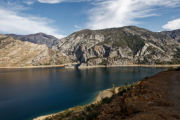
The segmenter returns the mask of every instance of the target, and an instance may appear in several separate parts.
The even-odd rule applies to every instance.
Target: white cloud
[[[24,3],[28,4],[26,5],[30,5],[34,4],[34,1],[31,1],[27,0],[29,1],[24,1]]]
[[[41,3],[51,3],[49,4],[59,3],[65,0],[37,0]]]
[[[50,20],[46,18],[36,17],[34,16],[20,15],[20,13],[16,11],[7,10],[7,9],[0,8],[0,32],[2,33],[6,33],[23,34],[29,34],[41,32],[48,34],[53,35],[59,38],[63,37],[62,35],[58,33],[58,30],[54,28],[49,25],[51,21]]]
[[[180,5],[180,1],[178,0],[110,0],[106,1],[102,0],[96,0],[98,1],[94,2],[95,7],[90,10],[89,15],[89,20],[87,24],[87,27],[93,29],[98,29],[114,27],[119,27],[129,25],[134,25],[139,24],[137,20],[137,19],[142,18],[153,16],[155,16],[157,15],[155,6],[156,7],[175,7]]]
[[[78,29],[82,28],[78,25],[74,25],[74,28]]]
[[[170,21],[166,24],[161,27],[167,30],[171,30],[180,29],[180,18],[176,19],[175,19],[171,21]]]
[[[64,2],[79,2],[92,1],[90,0],[39,0],[37,1],[41,3],[45,3],[54,4]]]

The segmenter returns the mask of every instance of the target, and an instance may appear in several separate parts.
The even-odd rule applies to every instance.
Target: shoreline
[[[160,64],[154,65],[140,64],[131,64],[127,65],[107,65],[109,66],[102,65],[88,66],[80,66],[79,69],[83,69],[96,68],[105,68],[120,67],[149,67],[150,69],[150,67],[154,68],[158,67],[156,68],[161,68],[176,67],[180,67],[180,64],[171,64],[173,65],[169,64],[161,65]]]
[[[155,67],[159,68],[161,67],[161,68],[176,67],[180,67],[180,64],[171,64],[173,65],[169,64],[162,65],[160,64],[155,65],[139,64],[128,64],[126,65],[106,65],[108,66],[102,65],[86,66],[80,66],[79,69],[83,69],[98,68],[104,68],[119,67],[148,67],[157,68]],[[68,69],[72,69],[76,68],[72,66],[68,66],[68,64],[63,64],[59,65],[49,65],[31,66],[15,67],[0,67],[0,69],[23,69],[38,68],[56,68],[56,67]]]
[[[61,67],[59,68],[63,67],[62,68],[66,66],[63,64],[61,65],[49,65],[35,66],[30,66],[16,67],[0,67],[0,69],[24,69],[37,68],[52,68]]]
[[[86,104],[78,106],[73,107],[63,110],[59,112],[50,114],[42,115],[38,117],[33,118],[32,120],[46,120],[46,118],[52,117],[56,115],[65,113],[69,111],[76,111],[74,112],[78,111],[78,112],[82,110],[84,110],[84,108],[93,104],[97,104],[102,101],[102,100],[106,98],[110,98],[114,95],[119,93],[121,90],[126,89],[129,87],[134,86],[132,85],[136,85],[140,83],[140,81],[137,82],[129,85],[125,85],[119,86],[114,88],[114,90],[113,92],[113,88],[109,88],[98,92],[98,93],[94,99],[93,101],[92,101],[88,104]]]
[[[146,118],[150,117],[150,119],[157,118],[160,120],[162,120],[165,118],[180,118],[180,111],[178,111],[178,109],[180,110],[179,98],[180,94],[177,92],[179,89],[180,82],[179,75],[180,69],[172,69],[174,70],[164,71],[152,76],[139,81],[132,84],[118,87],[114,87],[111,89],[107,89],[99,92],[99,93],[95,99],[92,103],[67,109],[63,111],[56,113],[42,116],[34,118],[33,120],[51,120],[49,119],[57,120],[59,116],[59,118],[70,118],[74,116],[78,115],[82,117],[84,114],[87,115],[92,112],[99,110],[99,117],[102,118],[109,118],[106,116],[115,117],[120,117],[126,115],[127,119],[129,118],[133,118],[133,120],[137,120],[137,118]],[[112,99],[108,103],[107,99],[105,103],[104,98],[107,98]],[[98,106],[100,103],[100,107],[93,107],[92,105]],[[117,114],[119,109],[121,114]],[[108,114],[110,110],[111,114]],[[171,114],[168,112],[171,111]],[[107,113],[105,112],[108,111]]]

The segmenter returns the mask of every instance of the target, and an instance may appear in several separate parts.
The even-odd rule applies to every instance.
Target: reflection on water
[[[115,84],[117,86],[132,83],[144,78],[144,77],[152,75],[163,70],[164,69],[158,68],[153,68],[131,67],[123,67],[119,68],[101,68],[82,70],[75,70],[55,68],[31,69],[0,69],[0,119],[5,120],[22,120],[32,118],[32,117],[53,112],[56,112],[77,105],[83,104],[92,101],[92,100],[98,91],[112,87],[112,84]]]

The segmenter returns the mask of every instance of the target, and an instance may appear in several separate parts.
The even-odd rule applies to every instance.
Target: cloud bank
[[[24,15],[20,15],[20,13],[16,11],[7,10],[2,8],[0,8],[0,32],[3,33],[7,33],[24,34],[29,34],[41,32],[45,32],[44,33],[53,35],[59,38],[63,37],[63,35],[62,35],[57,32],[58,30],[54,28],[49,25],[51,21],[46,18],[37,17],[33,16]]]
[[[149,17],[159,15],[154,11],[156,11],[156,7],[175,7],[180,5],[180,1],[178,0],[106,0],[108,1],[100,0],[96,0],[96,2],[94,2],[95,7],[90,10],[89,15],[89,20],[87,23],[87,27],[93,29],[98,29],[115,27],[119,27],[129,25],[136,25],[140,23],[137,20],[137,19]]]
[[[167,30],[171,30],[180,29],[180,18],[176,19],[175,19],[171,21],[170,21],[166,24],[162,27]]]

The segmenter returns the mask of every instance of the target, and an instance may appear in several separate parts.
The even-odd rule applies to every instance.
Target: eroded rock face
[[[110,65],[133,64],[170,64],[180,63],[180,44],[173,39],[169,35],[162,32],[157,33],[133,26],[128,26],[128,27],[99,30],[84,30],[76,32],[65,38],[61,39],[57,45],[52,48],[56,49],[69,56],[73,61],[83,63],[81,64],[91,66],[94,65]],[[176,34],[176,38],[178,38],[177,36]]]
[[[4,35],[0,35],[0,67],[18,67],[29,66],[48,65],[56,65],[70,62],[67,56],[60,53],[59,51],[53,50],[49,48],[45,45],[40,45],[28,42],[23,42],[19,40],[17,40],[11,37],[8,37]]]

